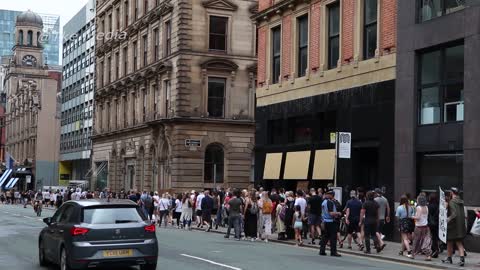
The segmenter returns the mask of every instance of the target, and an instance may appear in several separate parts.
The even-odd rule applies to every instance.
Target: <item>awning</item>
[[[290,179],[297,180],[308,179],[308,171],[310,160],[311,151],[301,151],[299,152],[288,152],[286,155],[286,159],[284,175],[283,179]]]
[[[334,177],[335,155],[335,149],[328,150],[315,150],[315,160],[312,179],[321,180],[332,180]]]
[[[280,172],[282,157],[282,153],[267,153],[265,162],[264,169],[263,179],[269,179],[278,180],[280,177]]]
[[[18,182],[19,178],[11,178],[11,179],[7,184],[5,187],[6,190],[12,189],[16,184]]]
[[[11,169],[7,169],[2,175],[0,178],[0,189],[4,183],[12,173],[13,170]]]

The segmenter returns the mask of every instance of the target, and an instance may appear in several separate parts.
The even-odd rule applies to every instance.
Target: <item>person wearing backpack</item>
[[[244,225],[244,229],[245,237],[253,242],[256,241],[257,237],[257,231],[258,225],[257,227],[259,213],[259,209],[257,199],[254,191],[252,192],[251,192],[249,197],[246,197],[244,211],[244,218],[245,216]]]
[[[285,200],[283,197],[279,197],[279,202],[276,208],[276,227],[278,235],[278,240],[286,240],[285,229],[285,219],[286,209]]]
[[[148,217],[151,219],[150,215],[149,217],[150,208],[152,204],[153,199],[152,198],[147,192],[145,189],[142,194],[140,198],[140,202],[139,203],[146,217]]]
[[[263,238],[266,243],[268,243],[268,238],[271,234],[272,225],[272,221],[273,203],[269,197],[267,192],[263,191],[261,199],[258,202],[259,209],[261,209],[260,216],[261,223],[263,230],[262,229],[263,234]]]

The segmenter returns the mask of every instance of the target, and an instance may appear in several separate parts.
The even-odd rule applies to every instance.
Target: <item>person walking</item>
[[[322,202],[323,200],[321,196],[316,193],[315,189],[312,189],[310,193],[311,197],[308,199],[307,204],[309,212],[308,219],[308,224],[310,228],[311,245],[315,245],[315,239],[321,237],[321,227],[322,219],[321,221],[322,207]]]
[[[399,253],[400,256],[403,256],[404,252],[407,251],[407,255],[411,256],[412,250],[411,252],[410,242],[412,239],[412,233],[414,230],[414,223],[412,218],[414,214],[414,209],[410,205],[409,199],[406,195],[402,195],[400,199],[400,204],[396,211],[396,216],[399,222],[399,229],[401,236],[402,243],[401,250]]]
[[[162,197],[159,202],[159,211],[160,215],[158,224],[160,228],[163,220],[164,222],[165,229],[167,227],[168,221],[169,210],[171,202],[170,201],[167,197],[166,193],[162,194]]]
[[[184,194],[182,200],[182,207],[181,209],[182,211],[180,219],[183,225],[183,228],[186,229],[191,230],[191,226],[193,213],[193,202],[189,195],[190,194]]]
[[[424,254],[426,257],[426,261],[431,261],[431,252],[432,254],[431,245],[432,247],[430,230],[428,226],[428,215],[427,198],[422,194],[417,197],[417,202],[416,213],[413,218],[415,221],[415,228],[413,236],[413,252],[409,257],[413,259],[418,254]]]
[[[245,237],[253,242],[254,241],[256,241],[257,237],[258,225],[259,207],[258,205],[256,196],[254,191],[252,191],[251,193],[250,191],[250,195],[247,199],[246,197],[244,212],[244,216],[245,218],[244,223],[244,227]]]
[[[377,230],[379,222],[379,210],[380,208],[378,204],[374,199],[374,192],[369,191],[366,195],[366,202],[362,205],[362,209],[360,215],[360,221],[359,226],[364,226],[365,235],[365,253],[370,255],[371,251],[370,244],[370,239],[373,237],[374,245],[377,249],[377,253],[381,252],[385,246],[381,242],[380,244],[381,239],[377,238]]]
[[[320,250],[319,255],[326,256],[326,248],[327,242],[330,242],[330,255],[336,257],[342,257],[337,251],[337,227],[334,221],[335,217],[342,215],[338,212],[332,199],[334,195],[334,190],[330,190],[325,193],[325,198],[322,204],[322,216],[323,222],[325,229],[325,233],[321,236],[323,236],[320,243]]]
[[[285,198],[280,196],[279,199],[279,204],[277,205],[276,212],[276,227],[278,236],[278,240],[286,240],[286,234],[285,236],[286,229],[284,221],[285,221],[286,207],[285,202]]]
[[[229,209],[228,224],[228,228],[225,236],[224,237],[228,239],[230,235],[231,230],[232,226],[234,229],[235,239],[240,242],[241,232],[241,214],[243,210],[242,207],[241,193],[240,190],[235,190],[234,193],[234,197],[228,201]]]
[[[466,236],[465,212],[464,201],[460,198],[458,189],[452,186],[451,191],[451,199],[448,203],[447,234],[447,257],[441,262],[453,264],[452,256],[454,249],[455,244],[459,252],[460,258],[460,262],[456,265],[463,267],[465,264],[465,251],[463,241]]]
[[[381,242],[385,236],[385,233],[384,228],[386,224],[390,222],[390,208],[388,200],[385,198],[383,193],[381,189],[377,188],[376,190],[375,188],[375,201],[379,206],[379,225],[377,229],[377,237],[379,240],[379,242]]]
[[[214,201],[210,194],[210,190],[206,190],[204,193],[204,197],[201,202],[202,212],[202,220],[203,224],[207,226],[205,230],[206,232],[210,232],[211,229],[213,225],[212,222],[212,214],[214,205]]]
[[[202,201],[205,196],[204,192],[200,192],[200,194],[196,197],[195,208],[197,219],[197,228],[203,228],[203,224],[202,215],[203,215],[202,208]]]
[[[352,239],[354,235],[358,241],[358,245],[361,251],[364,247],[362,242],[360,226],[359,227],[360,221],[360,216],[362,207],[362,203],[356,196],[356,190],[351,190],[350,195],[351,199],[347,201],[346,206],[346,215],[347,233],[347,237],[348,249],[352,249]]]
[[[260,208],[260,214],[261,226],[263,229],[261,236],[263,240],[267,243],[272,233],[272,218],[273,204],[266,191],[265,190],[262,194],[261,198],[258,202],[259,210]]]
[[[295,235],[296,245],[297,247],[303,245],[302,236],[303,220],[303,216],[300,205],[296,205],[295,207],[295,211],[292,222],[294,230],[295,230]]]
[[[439,203],[438,194],[436,193],[432,193],[429,195],[428,202],[428,226],[429,228],[432,241],[431,242],[431,250],[432,254],[431,257],[434,258],[438,258],[439,252],[440,251],[439,244],[439,239],[438,235],[439,229]]]
[[[177,228],[180,229],[181,227],[181,216],[183,207],[183,203],[182,201],[183,197],[182,194],[178,194],[176,199],[175,202],[175,207],[173,215],[173,217],[176,221]]]

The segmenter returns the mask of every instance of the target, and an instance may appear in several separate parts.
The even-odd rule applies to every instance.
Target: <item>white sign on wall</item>
[[[351,157],[351,133],[345,132],[340,132],[339,131],[337,141],[338,139],[338,157],[342,159],[350,159]]]
[[[438,231],[439,238],[442,242],[447,243],[447,226],[448,222],[447,217],[448,219],[447,213],[446,202],[445,193],[440,187],[439,189],[440,200],[439,205],[439,233]]]

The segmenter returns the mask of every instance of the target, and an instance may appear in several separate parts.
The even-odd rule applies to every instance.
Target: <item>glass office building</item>
[[[59,55],[60,45],[60,16],[56,15],[43,14],[39,14],[42,18],[43,22],[44,48],[44,63],[51,65],[60,65]],[[12,48],[15,44],[15,27],[16,17],[23,12],[22,11],[4,10],[0,9],[0,57],[7,56],[12,54]]]

